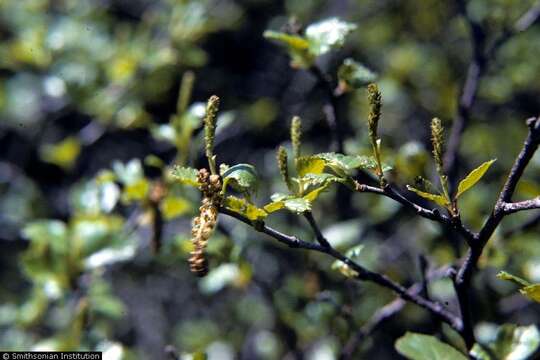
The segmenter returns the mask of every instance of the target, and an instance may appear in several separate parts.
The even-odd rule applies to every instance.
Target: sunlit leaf
[[[489,161],[485,162],[475,169],[470,172],[464,179],[460,181],[457,192],[455,197],[456,199],[465,192],[471,188],[482,178],[489,168],[497,159],[494,159]]]
[[[534,284],[525,287],[521,289],[520,290],[521,293],[530,299],[540,303],[540,284]]]
[[[259,220],[263,219],[268,215],[266,211],[255,206],[244,199],[232,196],[227,196],[224,202],[224,206],[229,209],[233,211],[243,215],[251,220]]]
[[[326,190],[328,186],[329,185],[325,185],[311,191],[307,194],[303,196],[303,199],[308,200],[306,201],[312,202],[316,200],[320,194]]]
[[[288,199],[284,200],[284,207],[293,212],[300,214],[311,210],[311,202],[304,198],[291,198],[293,199]]]
[[[415,193],[421,197],[434,202],[443,207],[446,207],[450,205],[446,198],[443,195],[437,194],[428,193],[417,189],[408,185],[407,184],[407,189]]]
[[[310,174],[312,173],[304,175],[301,179],[293,178],[293,180],[297,182],[301,182],[305,188],[314,187],[318,187],[327,184],[331,182],[340,182],[344,180],[340,178],[331,174],[326,173],[316,174]]]
[[[148,180],[144,178],[142,178],[124,187],[122,195],[122,200],[126,203],[130,203],[134,201],[139,201],[145,199],[150,189],[150,184]]]
[[[435,337],[417,333],[408,332],[396,341],[395,346],[396,350],[402,355],[411,360],[467,360],[468,358],[463,354],[451,346],[441,341]]]
[[[186,185],[197,186],[199,185],[198,180],[198,172],[195,168],[176,166],[172,169],[171,173],[179,182]]]
[[[496,275],[498,279],[504,280],[511,281],[518,285],[523,287],[531,285],[529,282],[521,278],[514,275],[508,273],[504,271],[501,271]]]
[[[181,197],[176,196],[168,195],[161,201],[160,205],[160,209],[165,219],[168,220],[172,219],[185,214],[191,210],[191,203],[187,200]]]
[[[354,24],[342,21],[337,18],[331,18],[310,25],[306,28],[305,35],[308,41],[310,52],[316,56],[324,54],[333,49],[339,48],[343,46],[347,35],[358,27]]]
[[[299,36],[287,34],[285,33],[268,30],[264,32],[263,36],[268,39],[273,40],[285,46],[292,60],[291,64],[293,67],[304,68],[309,68],[314,62],[316,56],[310,53],[310,43],[304,38]]]
[[[257,186],[258,182],[258,176],[254,166],[247,164],[238,164],[227,169],[222,175],[224,184],[229,185],[234,189],[238,191],[243,191],[252,192],[256,191]]]
[[[68,137],[58,143],[54,144],[48,144],[43,146],[41,150],[41,156],[44,161],[57,165],[67,170],[71,169],[75,163],[80,153],[81,149],[81,143],[77,138],[73,137]]]
[[[114,172],[119,181],[125,185],[131,184],[143,178],[144,174],[141,162],[139,159],[133,159],[125,164],[119,161],[114,161],[112,167]]]
[[[285,206],[284,201],[278,200],[280,201],[275,201],[268,204],[263,207],[264,209],[267,213],[271,213],[279,210],[284,208]]]
[[[314,157],[299,157],[296,164],[299,178],[309,174],[321,174],[325,167],[325,163],[322,159]]]

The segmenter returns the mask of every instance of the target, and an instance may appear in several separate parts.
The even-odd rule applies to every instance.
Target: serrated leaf
[[[411,360],[467,360],[467,357],[451,346],[442,342],[433,336],[416,333],[408,332],[396,341],[395,346],[396,350],[402,355]]]
[[[321,174],[325,167],[325,163],[323,159],[311,156],[306,157],[299,157],[296,163],[298,175],[300,178],[308,174]]]
[[[171,171],[172,176],[177,179],[181,183],[186,185],[195,186],[199,186],[198,179],[197,174],[198,176],[198,172],[195,168],[176,166]]]
[[[372,156],[352,155],[346,155],[338,153],[321,153],[312,156],[324,160],[326,165],[339,175],[344,176],[352,170],[361,168],[368,169],[375,169],[377,166],[376,160]],[[388,170],[388,166],[384,166],[386,168],[382,170]]]
[[[450,205],[446,198],[443,195],[437,194],[428,193],[417,189],[411,186],[407,185],[407,189],[415,193],[421,197],[434,202],[443,207],[446,207]]]
[[[256,190],[258,183],[258,176],[255,167],[251,165],[247,164],[238,164],[227,169],[223,174],[223,180],[225,185],[230,185],[234,189],[238,191],[244,191],[253,192]]]
[[[524,326],[517,326],[514,324],[505,324],[497,328],[496,334],[492,340],[482,346],[475,344],[469,353],[476,358],[483,360],[495,360],[502,359],[523,360],[530,359],[533,354],[537,351],[540,345],[540,334],[536,325]],[[492,358],[491,354],[497,355],[496,359]]]
[[[497,159],[494,159],[489,161],[485,162],[470,172],[464,179],[460,181],[457,192],[455,197],[456,199],[465,192],[471,188],[482,178],[489,168]]]
[[[331,174],[325,173],[321,174],[307,174],[300,179],[294,178],[292,179],[298,182],[301,181],[305,188],[312,187],[317,187],[333,182],[340,182],[344,180],[340,178]]]
[[[520,292],[527,297],[532,300],[540,303],[540,284],[533,284],[520,289]]]
[[[342,21],[337,18],[331,18],[310,25],[306,28],[305,35],[309,44],[310,52],[316,56],[319,56],[333,49],[339,48],[343,46],[347,35],[358,27],[354,24]]]
[[[343,61],[343,64],[339,67],[338,72],[338,77],[340,84],[344,84],[346,88],[353,89],[357,89],[361,87],[365,86],[372,82],[376,79],[377,75],[366,67],[350,58],[348,58]]]
[[[293,212],[300,214],[311,210],[311,202],[304,198],[293,198],[291,199],[287,199],[283,201],[284,203],[284,207]]]
[[[224,206],[230,210],[234,211],[245,216],[250,220],[261,220],[265,218],[268,214],[265,210],[261,209],[254,205],[248,202],[247,200],[233,196],[227,196],[224,202]]]

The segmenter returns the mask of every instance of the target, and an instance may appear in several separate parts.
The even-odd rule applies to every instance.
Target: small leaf
[[[293,67],[302,68],[308,68],[314,63],[315,57],[309,50],[310,43],[304,38],[299,36],[287,34],[285,33],[268,30],[264,32],[263,36],[268,39],[273,40],[283,45],[287,48],[289,55],[292,59],[291,64]]]
[[[408,185],[407,184],[407,189],[415,193],[421,197],[429,200],[434,202],[443,207],[446,207],[450,205],[446,198],[443,195],[424,192]]]
[[[321,174],[325,167],[325,163],[322,159],[315,157],[310,156],[308,157],[299,157],[297,160],[297,165],[298,177],[302,177],[308,174]]]
[[[271,199],[274,203],[275,202],[281,201],[287,198],[292,198],[293,196],[287,194],[281,193],[275,193],[271,195]]]
[[[307,201],[312,202],[316,200],[321,193],[325,191],[328,186],[328,184],[323,186],[322,186],[313,190],[307,194],[303,196],[303,200],[304,199]]]
[[[331,174],[325,173],[320,174],[307,174],[300,179],[296,178],[292,179],[298,182],[301,181],[305,188],[310,187],[319,187],[326,184],[333,182],[341,182],[344,180],[340,178]]]
[[[432,336],[416,333],[407,332],[407,333],[396,341],[395,346],[396,350],[402,355],[411,360],[467,360],[467,357],[456,349]]]
[[[263,207],[264,210],[268,213],[272,213],[279,210],[284,208],[285,206],[284,201],[275,201],[273,202],[268,204]]]
[[[338,77],[340,84],[340,86],[344,86],[345,90],[348,89],[357,89],[367,85],[372,82],[376,79],[377,75],[363,65],[357,62],[350,58],[348,58],[343,61],[343,64],[339,67],[338,72]]]
[[[293,199],[288,199],[284,200],[284,206],[289,210],[298,214],[300,214],[311,210],[311,202],[304,198],[291,198]]]
[[[234,189],[238,191],[244,191],[253,192],[256,190],[258,182],[258,176],[254,166],[247,164],[239,164],[229,168],[223,173],[224,185],[230,185]]]
[[[464,179],[459,182],[457,194],[455,196],[456,199],[465,192],[474,186],[484,175],[489,168],[497,159],[495,159],[485,162],[475,169],[470,172]]]
[[[325,161],[326,165],[339,175],[346,174],[352,170],[360,168],[371,169],[375,169],[377,166],[376,160],[372,156],[350,155],[346,155],[338,153],[321,153],[313,156],[321,159]],[[389,166],[385,166],[387,170]]]
[[[71,169],[74,165],[81,150],[81,144],[79,140],[75,137],[70,136],[59,142],[55,144],[50,144],[44,145],[41,149],[41,156],[44,161],[57,165],[61,167],[66,170]]]
[[[164,198],[160,204],[160,209],[163,215],[166,220],[170,220],[185,214],[191,210],[191,203],[187,200],[181,197],[168,195]]]
[[[199,186],[198,179],[197,174],[198,176],[198,172],[195,168],[185,167],[176,166],[172,169],[171,173],[179,182],[186,185],[195,186]]]
[[[525,287],[531,285],[528,281],[525,280],[514,275],[508,273],[504,271],[500,271],[496,276],[499,279],[504,280],[511,281],[518,285],[522,287]]]
[[[232,196],[227,196],[223,205],[230,210],[234,211],[245,216],[250,220],[259,220],[263,219],[268,215],[266,211],[257,207],[246,200],[245,199]]]
[[[142,178],[130,184],[125,186],[122,193],[122,201],[129,204],[134,201],[139,201],[145,199],[150,189],[150,185],[147,179]]]
[[[343,46],[347,35],[358,27],[354,24],[342,21],[337,18],[331,18],[309,25],[306,29],[305,35],[309,43],[310,52],[316,56],[324,54],[333,49],[339,48]]]
[[[533,284],[520,289],[520,292],[527,297],[532,300],[540,303],[540,284]]]

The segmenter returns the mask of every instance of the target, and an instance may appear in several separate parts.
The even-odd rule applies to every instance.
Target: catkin
[[[192,229],[192,241],[194,248],[189,259],[190,269],[196,276],[203,277],[208,273],[208,262],[205,255],[205,251],[208,241],[216,226],[218,215],[218,209],[221,199],[221,182],[218,175],[210,175],[207,169],[200,169],[198,175],[198,180],[200,189],[203,194],[202,204],[199,209],[199,215],[193,220]]]

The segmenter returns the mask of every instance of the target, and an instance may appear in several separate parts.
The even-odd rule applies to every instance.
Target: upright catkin
[[[194,246],[189,259],[190,269],[196,276],[203,277],[209,272],[208,261],[205,255],[205,251],[208,241],[216,226],[218,215],[218,210],[221,200],[221,181],[219,175],[211,175],[207,169],[201,169],[198,173],[198,177],[199,187],[203,195],[202,203],[199,209],[199,215],[193,220],[192,229],[192,236],[191,240]]]

